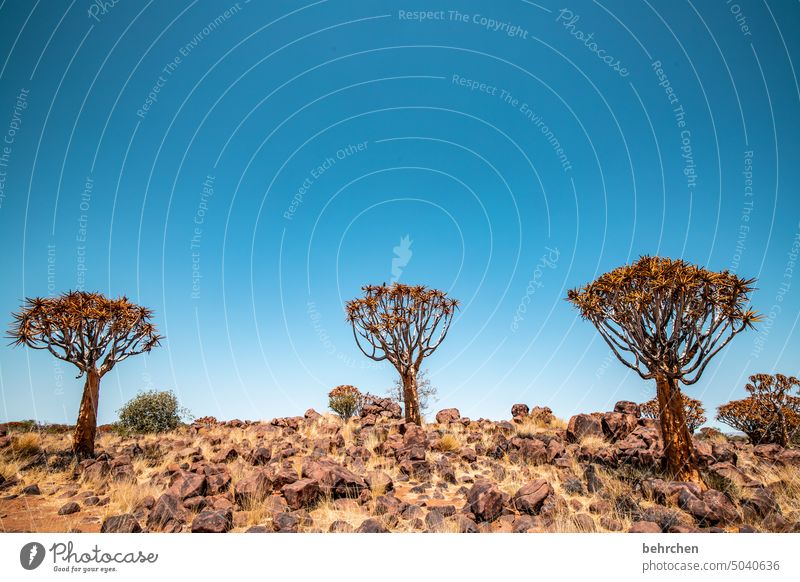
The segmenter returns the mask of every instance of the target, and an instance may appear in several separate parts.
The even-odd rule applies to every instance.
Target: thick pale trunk
[[[697,455],[687,426],[681,393],[676,380],[660,376],[656,378],[657,388],[657,397],[659,405],[659,417],[668,471],[672,474],[675,480],[693,482],[705,489],[706,487],[700,475]]]
[[[73,448],[75,455],[82,459],[94,457],[94,446],[96,433],[100,377],[98,370],[91,369],[87,372],[84,390],[79,410],[73,442]]]
[[[402,375],[405,416],[406,421],[421,425],[421,416],[419,408],[416,373],[414,370],[410,372]]]

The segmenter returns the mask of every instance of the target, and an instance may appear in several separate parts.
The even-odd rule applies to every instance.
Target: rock
[[[425,523],[428,531],[433,532],[439,532],[443,531],[445,520],[444,516],[440,512],[435,509],[431,509],[425,517]]]
[[[236,502],[240,507],[254,503],[258,503],[269,495],[272,491],[272,483],[267,476],[265,472],[261,470],[257,470],[248,474],[236,482],[234,489],[234,498]]]
[[[518,449],[522,460],[527,463],[537,465],[546,463],[548,459],[547,449],[543,442],[537,439],[527,438],[523,439],[519,439],[521,442]]]
[[[582,437],[593,436],[602,438],[604,434],[602,428],[601,421],[597,415],[580,414],[570,417],[566,434],[568,442],[578,442]]]
[[[468,517],[462,514],[457,514],[448,520],[448,522],[453,524],[455,530],[459,533],[479,533],[479,529],[476,523]]]
[[[121,514],[123,515],[108,516],[102,523],[100,531],[102,533],[139,533],[143,530],[136,518],[130,514]]]
[[[186,513],[182,506],[182,500],[176,495],[169,493],[163,493],[157,500],[147,519],[147,527],[151,530],[170,532],[175,532],[179,531],[186,520]]]
[[[736,520],[738,516],[732,503],[723,493],[712,489],[703,492],[701,496],[696,496],[686,489],[682,489],[678,496],[678,505],[693,516],[702,525],[714,526],[720,524],[730,523]]]
[[[515,494],[512,501],[513,506],[519,511],[531,515],[537,515],[547,497],[553,493],[553,489],[545,479],[537,479],[521,487]]]
[[[674,504],[677,503],[680,493],[684,491],[694,497],[700,497],[702,492],[697,484],[684,482],[666,482],[660,479],[646,479],[641,482],[642,492],[644,496],[662,505]]]
[[[80,507],[78,503],[74,502],[68,502],[62,506],[58,511],[58,515],[70,515],[76,513],[80,511]]]
[[[770,515],[775,514],[782,514],[781,509],[773,493],[764,487],[760,486],[753,487],[742,487],[742,499],[741,503],[742,507],[750,513],[760,518],[765,518]]]
[[[341,498],[357,498],[363,490],[367,489],[367,485],[364,479],[332,460],[326,458],[322,458],[316,461],[307,461],[302,468],[302,476],[317,481],[321,493],[334,499]]]
[[[354,529],[352,525],[346,521],[340,520],[336,520],[330,524],[328,532],[333,533],[353,533]]]
[[[309,409],[305,411],[304,416],[305,419],[310,420],[315,420],[322,417],[320,416],[323,416],[312,408],[309,408]]]
[[[527,416],[529,413],[529,407],[525,404],[520,403],[512,405],[511,412],[512,418],[521,418]]]
[[[461,416],[459,410],[456,408],[447,408],[439,411],[436,415],[436,422],[440,424],[446,424],[460,421]]]
[[[401,462],[406,460],[413,461],[425,461],[427,445],[427,436],[425,430],[417,425],[411,424],[406,427],[403,437],[403,443],[401,447],[396,450],[396,461]]]
[[[707,469],[708,473],[719,480],[728,487],[735,485],[739,487],[744,487],[756,482],[739,469],[729,462],[718,462],[710,465]]]
[[[479,479],[469,491],[467,495],[467,504],[470,510],[478,521],[490,522],[497,518],[502,513],[504,506],[510,501],[510,496],[497,488],[491,481],[484,479]]]
[[[231,446],[227,446],[229,447],[225,447],[211,459],[211,462],[217,464],[221,463],[225,463],[235,460],[239,455],[237,449]]]
[[[477,454],[475,449],[468,447],[462,447],[460,454],[461,459],[468,463],[473,463],[477,461]]]
[[[389,533],[389,531],[382,525],[380,521],[374,518],[369,518],[362,522],[356,531],[358,533]]]
[[[321,494],[320,484],[316,479],[304,478],[282,487],[281,491],[290,508],[295,510],[313,505],[317,501]]]
[[[630,533],[661,533],[661,528],[657,523],[645,521],[640,521],[633,523],[628,531]]]
[[[287,512],[283,512],[273,516],[273,526],[274,530],[280,533],[295,533],[298,531],[299,519],[294,515]]]
[[[225,465],[207,466],[203,469],[206,476],[206,495],[211,496],[222,494],[228,490],[232,481],[232,478]]]
[[[204,509],[194,519],[191,526],[192,533],[227,533],[233,526],[233,513],[230,509],[224,510],[216,510]]]
[[[562,483],[562,487],[565,493],[572,495],[584,495],[584,487],[582,481],[578,479],[574,478],[569,478]]]
[[[554,438],[549,441],[547,445],[547,463],[553,463],[554,460],[560,458],[566,454],[566,448],[560,440]]]
[[[777,462],[785,466],[800,467],[800,450],[794,449],[786,449],[778,455]]]
[[[615,404],[614,408],[614,412],[616,412],[635,416],[637,419],[641,416],[641,412],[639,404],[631,401],[620,401]]]
[[[588,465],[584,471],[584,477],[586,481],[587,489],[588,493],[595,493],[603,489],[603,484],[597,474],[596,469],[594,465]]]
[[[620,521],[608,516],[600,516],[600,526],[607,530],[616,532],[620,531],[624,528]]]
[[[262,525],[254,525],[247,529],[244,533],[269,533],[270,529],[269,531],[266,526]]]
[[[21,492],[25,495],[42,495],[38,484],[32,484],[23,488]]]
[[[383,515],[398,514],[405,510],[408,504],[393,495],[381,495],[375,499],[375,513],[378,515]]]
[[[370,471],[366,476],[365,481],[370,490],[374,493],[380,495],[392,491],[394,488],[394,483],[389,475],[382,471]]]
[[[249,461],[252,465],[259,466],[268,464],[271,459],[271,452],[269,448],[263,447],[258,447],[253,451],[249,457]]]
[[[171,477],[168,492],[182,501],[190,497],[201,496],[205,495],[206,489],[206,476],[184,471],[175,472]]]
[[[363,397],[362,409],[360,415],[362,419],[370,416],[374,417],[372,424],[375,424],[377,418],[394,419],[402,419],[402,409],[400,405],[388,398],[381,398],[368,394]],[[364,422],[362,420],[362,426],[365,426]]]
[[[596,532],[597,530],[596,525],[592,516],[586,513],[576,513],[572,518],[573,523],[579,532]]]
[[[637,422],[638,416],[633,415],[620,412],[609,412],[602,415],[601,425],[603,433],[612,443],[625,438],[637,428]]]

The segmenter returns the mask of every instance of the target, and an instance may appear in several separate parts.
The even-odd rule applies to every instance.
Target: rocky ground
[[[371,399],[361,416],[348,422],[310,410],[302,417],[281,418],[266,422],[202,420],[168,434],[123,438],[106,432],[98,438],[97,458],[76,464],[69,453],[69,434],[0,433],[0,531],[207,532],[705,532],[800,532],[800,450],[770,445],[753,446],[710,429],[694,437],[708,491],[691,484],[671,481],[664,475],[661,436],[656,421],[640,417],[638,404],[619,401],[612,412],[576,415],[566,423],[553,417],[549,409],[515,404],[510,421],[469,420],[452,408],[437,413],[436,422],[420,427],[402,422],[399,407],[387,400]]]

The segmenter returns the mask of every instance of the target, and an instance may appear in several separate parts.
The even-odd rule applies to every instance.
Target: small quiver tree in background
[[[24,345],[33,349],[46,350],[56,357],[75,365],[79,371],[77,378],[86,377],[73,440],[73,450],[80,459],[94,456],[100,381],[115,365],[131,356],[148,352],[162,340],[151,321],[153,313],[150,309],[132,303],[125,297],[110,299],[99,293],[72,291],[53,298],[30,298],[25,301],[21,311],[13,315],[14,319],[9,335],[15,345]]]
[[[363,396],[357,388],[351,385],[340,385],[331,390],[328,395],[329,399],[329,408],[339,416],[342,420],[346,422],[352,417],[359,414],[363,405]]]
[[[681,397],[683,401],[684,411],[687,427],[690,433],[694,433],[701,426],[707,421],[704,408],[701,401],[690,397],[681,392]],[[654,398],[640,405],[641,415],[646,418],[659,420],[659,407],[657,398]]]
[[[800,386],[800,382],[797,378],[783,375],[756,374],[751,376],[745,388],[749,394],[747,398],[726,403],[718,408],[717,420],[746,434],[753,444],[778,444],[785,447],[800,436],[800,398],[789,393]]]
[[[754,280],[741,278],[727,271],[715,272],[679,260],[644,256],[634,263],[612,270],[586,286],[569,291],[567,299],[577,307],[584,318],[592,322],[620,362],[637,372],[645,380],[655,379],[661,427],[668,469],[676,480],[694,482],[705,488],[699,472],[699,463],[688,428],[679,383],[690,385],[698,381],[709,362],[737,334],[757,322],[759,317],[749,308],[749,297]]]
[[[347,321],[351,323],[358,347],[367,357],[375,361],[388,360],[398,371],[402,383],[405,419],[421,425],[421,414],[418,395],[417,376],[424,359],[432,354],[445,339],[458,304],[457,300],[448,298],[445,292],[423,286],[412,286],[396,283],[391,285],[363,286],[364,296],[347,302],[346,307]]]
[[[183,418],[191,418],[189,411],[185,408],[181,407],[175,394],[171,391],[158,391],[153,390],[141,392],[128,402],[118,411],[119,419],[117,427],[121,434],[144,434],[168,432],[174,430],[180,425]]]

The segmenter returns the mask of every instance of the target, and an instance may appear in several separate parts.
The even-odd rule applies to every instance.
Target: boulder
[[[723,525],[735,521],[738,517],[735,507],[725,494],[716,490],[708,489],[699,496],[694,495],[687,489],[682,489],[678,495],[678,505],[693,516],[701,526],[708,526]]]
[[[58,511],[58,515],[68,515],[76,513],[80,511],[80,507],[79,504],[73,501],[74,502],[69,502],[63,505]]]
[[[21,493],[25,495],[41,495],[41,491],[38,484],[33,484],[26,486],[22,489]]]
[[[149,515],[147,521],[147,526],[149,530],[171,532],[175,532],[179,531],[186,520],[186,512],[182,506],[182,500],[177,496],[170,493],[164,493],[158,498]]]
[[[374,518],[369,518],[362,522],[360,526],[356,530],[357,533],[389,533],[389,531],[382,525],[380,521]]]
[[[315,419],[321,418],[322,415],[312,408],[310,408],[304,412],[304,418],[307,420],[317,420]]]
[[[638,419],[641,415],[640,405],[631,401],[620,401],[615,404],[614,408],[614,412],[616,412],[631,415]]]
[[[630,533],[662,533],[661,527],[657,523],[646,521],[638,521],[633,523],[628,531]]]
[[[108,516],[102,523],[100,531],[102,533],[139,533],[143,530],[136,518],[130,514],[121,514],[123,515]]]
[[[282,487],[281,491],[290,508],[294,510],[311,506],[319,499],[321,493],[320,484],[316,479],[304,478]]]
[[[447,520],[448,522],[453,524],[455,530],[459,533],[479,533],[480,530],[475,522],[467,516],[461,514],[457,514]]]
[[[521,418],[527,416],[529,413],[529,407],[525,404],[520,403],[512,405],[511,412],[512,418]]]
[[[206,489],[206,476],[181,470],[175,473],[171,477],[168,492],[182,501],[190,497],[205,495]]]
[[[490,481],[486,479],[480,479],[472,486],[467,495],[467,505],[471,513],[475,516],[476,520],[484,522],[490,522],[499,517],[510,500],[510,496],[499,489]]]
[[[274,530],[280,533],[294,533],[298,532],[299,520],[293,513],[283,512],[273,516],[273,526]]]
[[[582,437],[593,436],[602,438],[604,435],[600,418],[596,415],[582,414],[578,414],[569,419],[566,435],[569,442],[578,442]]]
[[[203,509],[194,519],[191,526],[192,533],[227,533],[233,526],[233,514],[230,509],[224,510]]]
[[[603,415],[601,423],[603,434],[612,442],[616,442],[625,438],[637,428],[637,421],[638,417],[634,415],[620,412],[608,412]]]
[[[542,441],[537,439],[525,438],[520,440],[518,451],[522,460],[527,463],[537,465],[546,463],[548,460],[548,454],[546,446]]]
[[[436,422],[440,424],[446,424],[460,421],[461,416],[459,410],[456,408],[447,408],[439,411],[436,415]]]
[[[272,483],[265,472],[262,470],[257,470],[247,474],[236,482],[234,489],[234,499],[240,506],[259,502],[268,496],[272,491]]]
[[[302,476],[316,481],[321,493],[334,499],[347,497],[352,498],[358,497],[363,490],[367,489],[367,484],[364,479],[331,459],[321,458],[319,460],[304,462],[302,469]]]
[[[328,532],[333,533],[352,533],[355,531],[352,525],[346,521],[340,520],[336,520],[330,524]]]
[[[365,481],[370,490],[379,494],[383,494],[392,491],[394,488],[394,483],[389,475],[382,471],[369,471],[365,477]]]
[[[211,496],[222,494],[228,490],[232,482],[232,478],[225,465],[219,465],[217,466],[207,466],[203,469],[206,476],[206,495]]]
[[[545,479],[537,479],[521,487],[515,494],[512,500],[514,508],[523,513],[531,515],[537,515],[546,498],[553,493],[553,489]]]
[[[271,459],[271,453],[270,449],[262,446],[257,448],[249,455],[248,460],[252,465],[259,466],[268,464]]]

